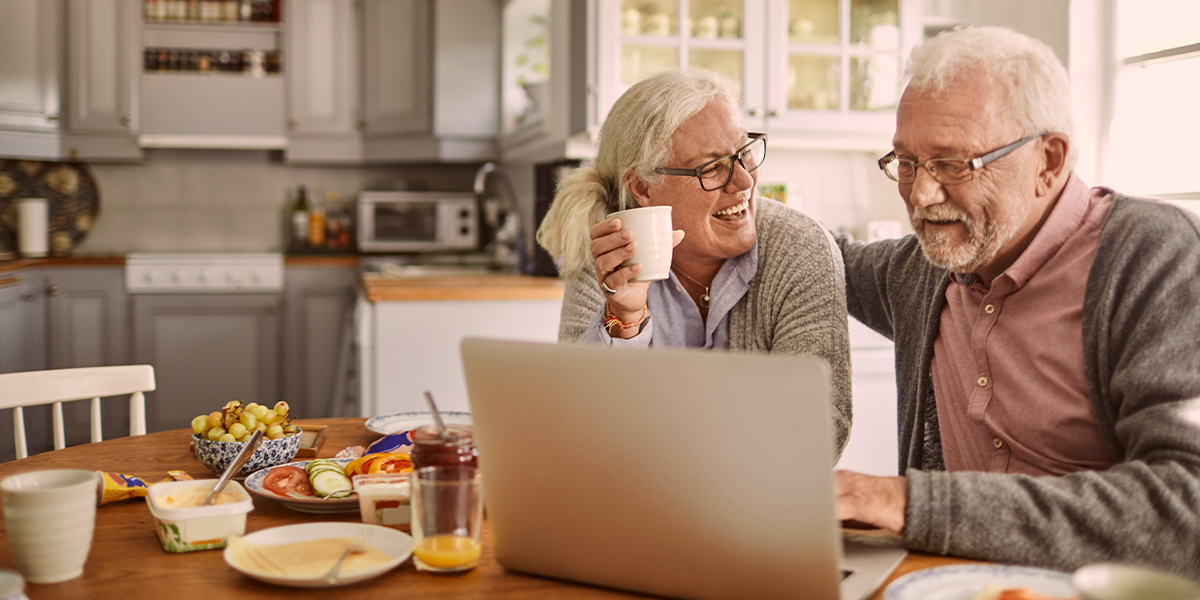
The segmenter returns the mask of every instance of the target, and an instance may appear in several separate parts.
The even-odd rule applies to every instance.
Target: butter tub
[[[237,481],[230,481],[221,494],[230,494],[236,501],[232,503],[190,508],[171,508],[163,505],[163,499],[169,494],[182,492],[191,487],[201,488],[205,494],[217,481],[210,479],[206,480],[162,482],[150,486],[147,503],[151,513],[157,522],[157,533],[164,549],[169,552],[186,552],[198,550],[225,548],[228,536],[244,534],[247,513],[253,510],[253,502],[246,490]]]

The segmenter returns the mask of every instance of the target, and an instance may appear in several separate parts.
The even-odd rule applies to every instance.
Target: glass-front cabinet
[[[921,36],[921,0],[598,0],[596,16],[596,123],[602,122],[613,102],[634,83],[662,70],[684,66],[697,66],[713,70],[732,80],[745,106],[745,118],[749,127],[787,136],[793,144],[816,147],[874,145],[894,130],[894,109],[899,98],[902,62]]]

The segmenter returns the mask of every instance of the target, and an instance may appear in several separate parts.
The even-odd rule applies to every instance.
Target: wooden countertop
[[[76,255],[60,257],[36,258],[20,258],[9,260],[0,260],[0,272],[5,272],[37,267],[124,266],[125,262],[125,255],[101,254],[95,255]]]
[[[392,301],[467,300],[519,300],[562,299],[564,287],[563,282],[557,278],[511,275],[474,275],[435,277],[386,277],[375,274],[365,274],[362,278],[367,299],[372,302]]]

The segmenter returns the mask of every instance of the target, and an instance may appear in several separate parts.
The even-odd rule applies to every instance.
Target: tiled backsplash
[[[102,198],[95,227],[76,251],[123,253],[133,251],[183,252],[196,251],[219,252],[278,251],[285,246],[285,212],[300,184],[352,198],[362,189],[470,190],[477,164],[408,165],[399,167],[294,166],[283,163],[278,154],[249,151],[201,151],[153,150],[140,165],[91,164]],[[793,202],[802,202],[801,209],[824,221],[830,228],[865,237],[867,221],[881,219],[899,220],[908,232],[907,218],[894,184],[879,172],[874,155],[858,152],[825,152],[772,149],[760,177],[760,183],[787,183]],[[515,180],[532,179],[532,175],[514,167],[509,171]],[[522,210],[530,211],[531,200]]]

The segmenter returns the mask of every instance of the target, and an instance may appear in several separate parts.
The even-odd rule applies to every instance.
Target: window
[[[1200,113],[1196,101],[1200,94],[1200,3],[1194,0],[1116,0],[1113,18],[1113,42],[1116,58],[1104,182],[1124,193],[1155,196],[1200,198],[1200,169],[1196,165],[1197,146],[1200,142]]]

